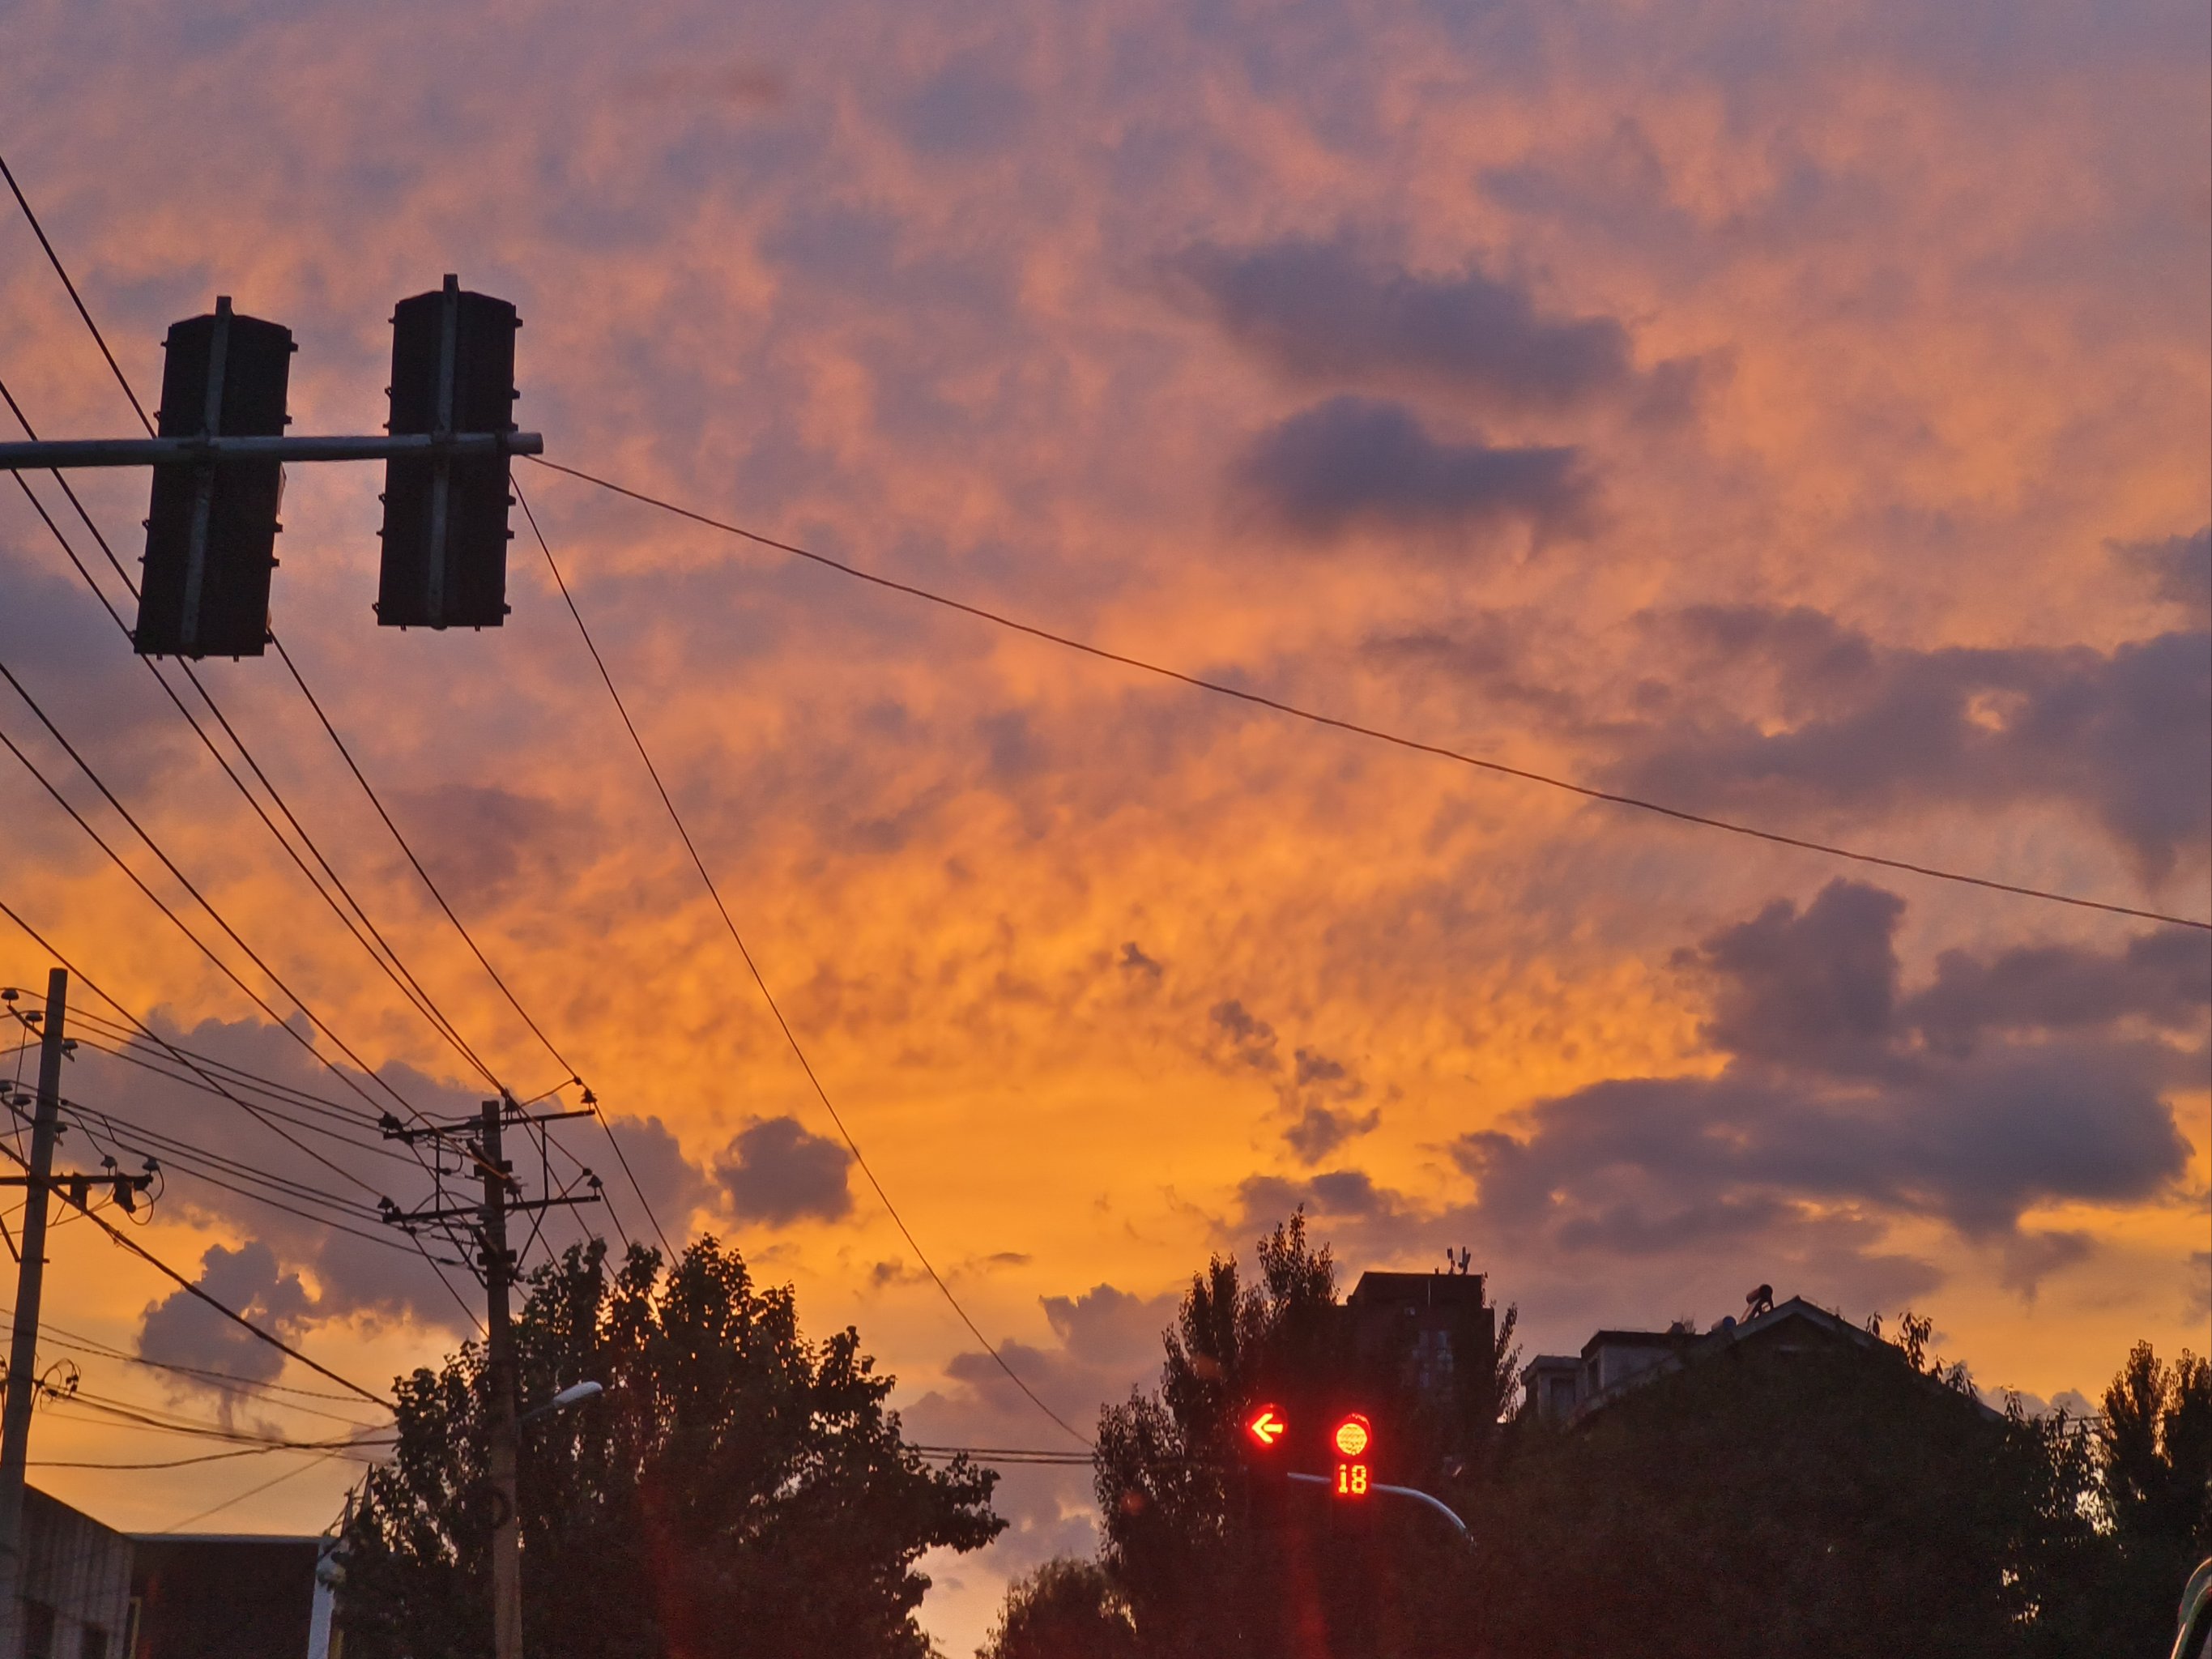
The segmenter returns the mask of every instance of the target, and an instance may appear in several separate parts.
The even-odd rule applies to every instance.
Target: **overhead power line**
[[[902,580],[881,575],[821,553],[736,525],[576,468],[532,456],[537,465],[688,520],[799,558],[854,580],[927,602],[1066,649],[1331,729],[1594,800],[1686,823],[1871,866],[2166,925],[2212,932],[2211,922],[2002,881],[1912,860],[1826,843],[1595,787],[1413,738],[1172,668],[1060,633]]]
[[[148,1042],[162,1047],[211,1087],[252,1115],[253,1109],[233,1092],[222,1087],[214,1078],[195,1066],[143,1021],[132,1015],[127,1008],[75,963],[20,914],[3,900],[0,900],[0,916],[4,916],[51,957],[66,969],[131,1024],[137,1034]],[[415,1241],[416,1250],[446,1291],[469,1320],[482,1328],[473,1312],[455,1290],[441,1268],[418,1239]],[[309,1052],[343,1079],[343,1072],[309,1045]],[[0,1152],[7,1152],[9,1156],[17,1156],[11,1151],[0,1146]],[[349,1382],[344,1385],[350,1389],[355,1386]]]
[[[981,1331],[931,1261],[866,1159],[860,1146],[829,1095],[771,992],[668,791],[592,638],[523,491],[517,482],[514,492],[593,664],[675,829],[759,992],[806,1079],[852,1157],[902,1236],[948,1304],[1001,1371],[1039,1411],[1077,1441],[1089,1447],[1090,1438],[1070,1425],[1032,1389]]]
[[[337,897],[315,874],[152,659],[140,656],[148,671],[226,776],[313,889],[405,1000],[463,1059],[495,1090],[505,1087],[464,1039],[386,940],[276,788],[189,664],[179,665],[182,672],[331,884]],[[22,474],[14,475],[20,489],[127,642],[132,633]],[[63,492],[128,590],[130,580],[81,501],[58,474]],[[33,430],[2,380],[0,396],[27,433]]]
[[[149,436],[154,434],[155,428],[128,382],[97,325],[88,310],[67,270],[3,157],[0,155],[0,171],[80,316],[93,336],[116,380]]]
[[[79,1212],[119,1246],[144,1261],[178,1285],[263,1343],[271,1346],[361,1398],[391,1412],[398,1409],[392,1401],[326,1367],[232,1309],[123,1232],[108,1224],[102,1217],[88,1210]],[[0,1142],[0,1154],[14,1158],[13,1151]]]
[[[228,1391],[295,1396],[301,1399],[332,1401],[350,1401],[352,1395],[239,1377],[230,1373],[149,1358],[41,1319],[42,1337],[51,1337],[58,1346],[155,1370],[188,1376]],[[272,1400],[266,1403],[327,1417],[333,1415],[283,1400]],[[331,1417],[351,1426],[368,1427],[352,1419]],[[13,1308],[0,1307],[0,1321],[12,1316]]]
[[[218,1299],[98,1215],[88,1213],[88,1218],[117,1244],[149,1263],[188,1293],[253,1336],[362,1399],[392,1412],[398,1410],[394,1402],[317,1362],[282,1339],[261,1328]]]

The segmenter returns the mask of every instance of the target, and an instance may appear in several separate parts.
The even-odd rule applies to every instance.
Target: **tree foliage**
[[[1094,1563],[1058,1557],[1010,1586],[999,1620],[977,1655],[977,1659],[1136,1659],[1138,1651],[1134,1628],[1127,1606],[1104,1571]]]
[[[1257,1283],[1218,1255],[1193,1277],[1170,1331],[1158,1384],[1101,1414],[1095,1475],[1104,1531],[1099,1562],[1129,1607],[1142,1659],[1326,1654],[1335,1659],[1640,1654],[1654,1659],[1927,1655],[2106,1657],[2160,1650],[2172,1602],[2195,1559],[2212,1547],[2212,1367],[2190,1355],[2168,1366],[2139,1347],[2106,1396],[2104,1425],[1985,1407],[1966,1364],[1936,1355],[1930,1321],[1906,1313],[1892,1340],[1834,1327],[1785,1342],[1721,1344],[1568,1427],[1524,1416],[1498,1423],[1517,1364],[1509,1316],[1486,1367],[1466,1367],[1451,1397],[1418,1398],[1393,1356],[1355,1352],[1356,1322],[1338,1316],[1334,1261],[1295,1216],[1261,1243]],[[1474,1534],[1468,1549],[1411,1506],[1342,1507],[1282,1500],[1282,1485],[1239,1480],[1242,1418],[1255,1402],[1279,1402],[1293,1419],[1322,1420],[1355,1394],[1413,1447],[1412,1481],[1452,1504]]]
[[[708,1237],[693,1244],[664,1278],[659,1254],[637,1246],[612,1273],[600,1244],[575,1248],[532,1274],[516,1330],[521,1398],[537,1402],[580,1380],[599,1381],[606,1393],[590,1404],[526,1424],[520,1468],[526,1648],[541,1659],[922,1659],[931,1648],[913,1617],[928,1583],[915,1565],[927,1548],[979,1548],[1004,1527],[988,1505],[996,1475],[960,1462],[933,1471],[902,1442],[897,1416],[884,1408],[892,1380],[876,1372],[850,1327],[817,1344],[802,1338],[790,1290],[757,1288],[739,1254]],[[438,1370],[421,1370],[400,1382],[395,1457],[372,1472],[348,1536],[342,1607],[350,1659],[472,1659],[490,1652],[484,1354],[471,1343]]]
[[[2118,1555],[2111,1618],[2148,1649],[2172,1635],[2163,1626],[2179,1587],[2196,1562],[2212,1553],[2212,1364],[2185,1349],[2176,1363],[2162,1363],[2148,1343],[2138,1343],[2103,1395],[2099,1487]]]

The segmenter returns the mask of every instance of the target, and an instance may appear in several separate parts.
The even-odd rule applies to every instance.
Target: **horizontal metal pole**
[[[1415,1500],[1433,1510],[1452,1524],[1462,1538],[1471,1538],[1468,1528],[1460,1516],[1439,1499],[1420,1489],[1395,1485],[1377,1483],[1370,1486],[1369,1492]],[[1291,1481],[1330,1487],[1333,1484],[1328,1477],[1292,1471],[1286,1477]]]
[[[0,443],[0,471],[33,471],[163,465],[369,460],[408,457],[542,454],[544,442],[540,433],[515,432],[350,436],[236,436],[21,441]]]

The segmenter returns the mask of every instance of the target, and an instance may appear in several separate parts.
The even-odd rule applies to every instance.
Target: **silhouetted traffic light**
[[[283,479],[281,463],[274,459],[227,463],[184,462],[155,466],[134,647],[143,655],[261,655],[267,638],[270,592]],[[281,436],[285,424],[292,333],[282,325],[235,313],[224,295],[213,313],[178,322],[168,331],[158,429],[162,437]]]
[[[380,580],[375,610],[380,626],[499,627],[504,621],[509,485],[507,454],[394,458],[387,459]],[[393,434],[512,433],[515,331],[521,325],[513,304],[462,289],[449,274],[441,290],[402,300],[394,309],[389,431]]]

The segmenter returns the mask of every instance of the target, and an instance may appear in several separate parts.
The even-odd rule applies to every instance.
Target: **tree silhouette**
[[[933,1471],[902,1442],[897,1417],[883,1407],[893,1380],[876,1372],[850,1327],[817,1344],[803,1340],[789,1288],[757,1289],[738,1253],[708,1237],[692,1244],[664,1279],[659,1253],[637,1246],[611,1275],[601,1244],[574,1248],[532,1274],[516,1331],[523,1401],[534,1402],[583,1379],[604,1384],[599,1400],[526,1425],[521,1469],[527,1649],[540,1659],[925,1659],[932,1649],[913,1615],[929,1583],[914,1566],[927,1548],[979,1548],[1005,1526],[988,1507],[996,1475],[963,1462]],[[392,1461],[373,1470],[347,1538],[341,1603],[349,1659],[465,1659],[490,1653],[483,1354],[471,1343],[434,1372],[423,1368],[398,1383],[398,1443]]]

